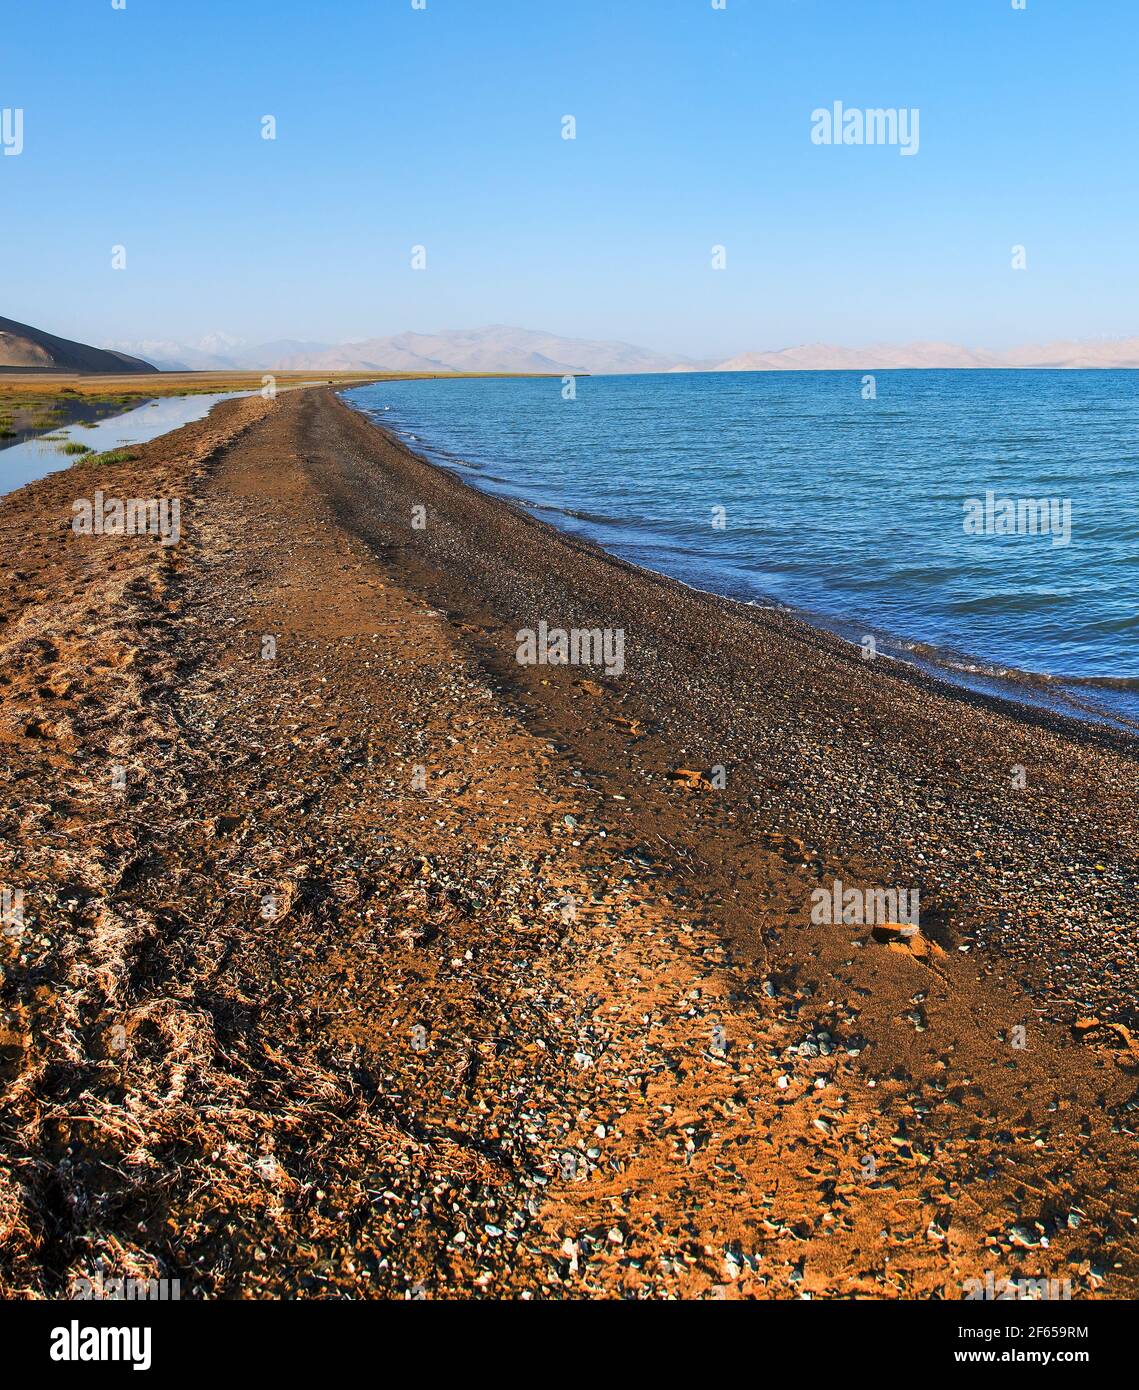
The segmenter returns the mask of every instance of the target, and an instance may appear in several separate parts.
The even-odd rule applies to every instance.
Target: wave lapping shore
[[[457,470],[480,490],[513,500],[621,557],[714,594],[786,608],[845,638],[924,666],[966,688],[1139,729],[1139,646],[1131,595],[1135,545],[1128,529],[1139,406],[1135,373],[901,371],[878,378],[835,372],[596,377],[565,384],[535,379],[380,382],[350,390],[345,399],[432,461]]]
[[[1136,1295],[1139,1176],[1133,1137],[1139,961],[1135,743],[1124,735],[963,693],[895,662],[876,661],[782,613],[716,599],[622,563],[429,465],[321,388],[230,402],[123,462],[56,473],[0,501],[0,884],[22,898],[4,933],[0,1124],[0,1293],[55,1295],[99,1271],[181,1279],[183,1298],[296,1296],[959,1297],[985,1279],[1067,1279],[1076,1298]],[[181,499],[180,543],[72,531],[73,502],[99,488],[106,497]],[[622,633],[621,664],[519,663],[519,632]],[[893,892],[915,922],[870,921],[864,906]]]

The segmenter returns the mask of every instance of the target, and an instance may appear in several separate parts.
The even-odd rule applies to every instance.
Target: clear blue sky
[[[1000,347],[1023,341],[1139,334],[1139,130],[1134,119],[1139,53],[1137,0],[1029,0],[1021,13],[1006,0],[729,0],[723,12],[702,0],[432,0],[419,12],[406,0],[126,0],[40,0],[4,5],[0,106],[25,110],[24,154],[0,158],[4,251],[0,313],[84,340],[198,337],[218,329],[252,341],[286,336],[329,341],[502,322],[713,357],[816,340],[851,343],[929,338]],[[855,107],[920,107],[920,153],[812,145],[810,112],[838,100]],[[1012,244],[1027,246],[1028,272],[1010,270]],[[428,271],[408,268],[414,243],[428,247]],[[110,247],[127,246],[127,270],[110,270]],[[727,247],[727,271],[710,270],[712,245]],[[260,118],[277,116],[277,141],[260,139]],[[562,115],[577,117],[578,140],[561,139]]]

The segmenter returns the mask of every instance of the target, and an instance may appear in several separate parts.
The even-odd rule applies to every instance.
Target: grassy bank
[[[328,374],[295,371],[259,372],[179,372],[109,376],[89,376],[51,372],[0,372],[0,441],[75,423],[93,423],[132,408],[143,401],[164,397],[261,390],[270,375],[280,392],[316,384],[343,387],[385,380],[436,379],[421,373],[383,373],[339,372]],[[489,377],[510,375],[501,373],[441,373],[437,376]]]

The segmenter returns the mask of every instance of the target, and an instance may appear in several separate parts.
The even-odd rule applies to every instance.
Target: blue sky
[[[1139,334],[1139,187],[1134,116],[1139,6],[1131,0],[971,0],[733,0],[544,0],[375,0],[125,0],[42,0],[5,6],[0,66],[0,107],[24,110],[24,153],[0,159],[0,207],[5,234],[0,313],[84,340],[194,339],[219,330],[253,341],[286,336],[327,341],[500,322],[714,357],[799,343],[942,339],[1000,348],[1024,341]],[[921,146],[916,158],[885,147],[821,147],[810,143],[811,111],[840,100],[848,107],[919,107]],[[427,246],[428,270],[410,270],[412,245]],[[1026,246],[1028,270],[1010,269],[1012,245]],[[127,269],[111,270],[111,246],[127,247]],[[577,117],[577,140],[560,138],[564,114]],[[261,139],[263,115],[277,117],[278,139]],[[712,246],[727,248],[727,270],[711,270]]]

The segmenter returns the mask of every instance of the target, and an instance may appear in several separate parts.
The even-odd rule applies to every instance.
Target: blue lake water
[[[864,399],[863,374],[844,372],[688,374],[578,378],[575,400],[564,400],[561,379],[391,381],[351,390],[345,398],[432,460],[455,469],[476,487],[520,501],[560,527],[593,540],[621,556],[702,589],[749,601],[787,605],[854,640],[873,635],[881,651],[935,664],[969,685],[1003,689],[1010,678],[1022,699],[1072,702],[1072,711],[1139,720],[1139,373],[1126,371],[886,371],[875,373],[876,399]],[[1013,503],[1012,534],[967,534],[963,525],[970,498],[981,504],[981,525],[999,531],[1002,500]],[[1055,499],[1056,534],[1035,534],[1030,500]]]
[[[69,467],[84,457],[61,452],[64,441],[84,443],[94,452],[103,452],[145,442],[203,417],[218,402],[246,392],[159,398],[88,426],[78,424],[47,431],[34,438],[18,441],[0,448],[0,496],[55,471]]]

